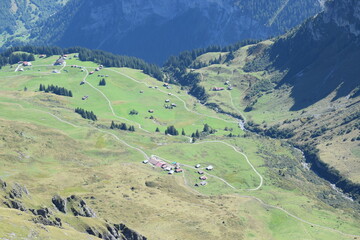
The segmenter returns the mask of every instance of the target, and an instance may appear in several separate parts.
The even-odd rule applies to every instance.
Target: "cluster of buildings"
[[[204,186],[207,185],[207,176],[203,175],[206,173],[204,171],[200,170],[199,170],[196,172],[200,175],[199,178],[200,182],[199,183],[195,183],[196,188],[197,187],[200,186]],[[205,169],[209,171],[213,170],[213,166],[211,165],[210,165],[205,168]],[[198,170],[201,166],[202,165],[198,164],[194,166],[196,167],[194,168],[198,168]]]
[[[232,90],[233,88],[231,83],[229,82],[231,81],[226,81],[225,80],[224,85],[227,85],[227,90]],[[222,91],[226,89],[223,87],[213,87],[212,90],[215,91]]]
[[[163,169],[163,170],[168,172],[168,174],[180,173],[184,171],[181,169],[180,164],[176,162],[171,163],[171,164],[161,160],[153,156],[151,158],[143,161],[144,164],[150,164],[155,167]],[[201,181],[196,183],[195,184],[196,187],[203,186],[207,185],[208,183],[206,180],[209,178],[203,174],[205,174],[205,172],[199,168],[202,166],[198,164],[194,166],[196,167],[195,168],[199,169],[197,172],[199,175],[198,179]],[[210,165],[205,168],[208,172],[209,171],[213,170],[213,167],[214,166]]]
[[[144,160],[143,162],[144,164],[148,164],[148,163],[156,167],[163,169],[163,170],[168,172],[168,174],[180,173],[183,172],[183,169],[181,169],[180,164],[175,162],[171,164],[165,162],[153,156],[148,160]]]

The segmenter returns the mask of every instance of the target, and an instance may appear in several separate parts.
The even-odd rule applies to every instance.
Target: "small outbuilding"
[[[209,171],[213,170],[213,166],[212,165],[208,165],[210,166],[206,167],[206,170],[210,170]]]
[[[198,178],[201,180],[207,180],[207,177],[206,176],[202,176]]]
[[[195,167],[196,168],[200,168],[201,165],[200,164],[196,164]]]
[[[199,185],[203,186],[207,185],[207,182],[205,181],[203,181],[199,183],[201,184]]]
[[[150,161],[148,160],[144,160],[143,163],[146,164]]]

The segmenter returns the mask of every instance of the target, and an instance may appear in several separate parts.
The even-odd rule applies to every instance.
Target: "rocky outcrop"
[[[23,197],[29,195],[29,191],[22,185],[15,183],[12,188],[9,188],[6,182],[0,179],[0,189],[4,193],[2,202],[6,207],[30,213],[32,214],[31,222],[48,226],[58,227],[60,228],[63,226],[62,219],[58,216],[59,212],[72,216],[79,217],[77,216],[88,218],[96,218],[96,214],[86,203],[81,197],[74,195],[64,198],[58,195],[53,196],[51,200],[54,208],[44,207],[37,209],[31,208],[27,208],[23,202]],[[89,234],[105,240],[146,240],[146,238],[129,228],[123,224],[112,224],[100,219],[95,219],[93,224],[89,225],[85,228],[85,232]],[[89,223],[79,218],[75,218],[76,221],[80,221],[84,225]],[[82,227],[79,231],[84,231]],[[95,199],[95,197],[91,197],[91,199]],[[76,229],[76,225],[72,227]]]
[[[5,206],[8,206],[6,207],[16,209],[22,211],[27,211],[27,209],[20,201],[14,200],[7,200],[9,201],[5,201],[3,202]]]
[[[68,206],[70,210],[75,216],[92,217],[96,217],[96,215],[93,210],[89,207],[87,205],[85,201],[81,198],[74,195],[72,195],[66,199]]]
[[[56,195],[52,198],[52,202],[57,209],[61,212],[66,213],[66,200],[57,195]]]
[[[116,224],[112,225],[106,225],[107,231],[100,231],[97,229],[93,227],[88,227],[85,231],[89,234],[105,240],[147,240],[147,238],[141,235],[133,230],[130,229],[123,224]]]
[[[29,193],[26,187],[21,185],[17,183],[14,183],[13,187],[10,191],[9,194],[10,198],[14,199],[17,198],[21,198],[25,195],[29,195]]]
[[[63,213],[71,213],[75,216],[90,217],[96,217],[96,215],[93,210],[89,207],[88,207],[86,203],[82,198],[75,195],[71,195],[71,196],[64,199],[57,195],[56,195],[52,198],[52,202],[57,209],[58,210]]]
[[[133,230],[128,228],[128,227],[123,224],[118,224],[120,225],[115,225],[116,229],[118,229],[123,235],[123,240],[146,240],[147,238],[139,234]]]

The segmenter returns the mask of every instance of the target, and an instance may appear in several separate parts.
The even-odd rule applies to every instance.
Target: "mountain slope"
[[[359,14],[360,5],[358,1],[349,0],[345,1],[327,1],[325,10],[290,32],[278,38],[243,47],[233,52],[210,52],[198,57],[193,61],[171,61],[176,65],[169,69],[175,69],[186,66],[193,76],[198,75],[197,79],[207,95],[207,105],[219,111],[224,111],[237,116],[241,115],[248,122],[247,127],[252,131],[275,138],[287,139],[290,143],[303,149],[312,167],[317,173],[348,193],[356,199],[360,199],[359,159],[360,112],[360,72],[357,61],[360,57]],[[193,56],[191,52],[185,56]],[[183,58],[187,60],[192,58]]]
[[[0,4],[0,47],[9,43],[16,45],[23,41],[25,41],[29,35],[29,31],[36,26],[41,21],[45,19],[59,11],[67,2],[67,0],[50,0],[46,1],[36,0],[3,0]]]
[[[113,0],[104,2],[92,0],[83,1],[72,1],[59,12],[44,22],[38,31],[32,34],[39,44],[55,44],[64,47],[78,45],[91,48],[96,48],[139,57],[152,62],[161,63],[169,56],[184,50],[207,46],[213,44],[225,45],[231,43],[250,38],[260,39],[280,34],[321,10],[318,0],[278,0],[269,2],[264,0],[258,1],[250,0],[242,1],[230,0],[214,1],[210,0],[202,1],[175,0],[149,1],[140,0],[136,1],[125,0],[117,1]]]
[[[303,167],[304,160],[300,152],[279,140],[250,135],[241,130],[238,121],[230,116],[213,111],[200,104],[181,87],[173,84],[166,85],[139,70],[114,67],[102,67],[93,62],[80,60],[81,54],[55,48],[26,48],[13,49],[13,54],[23,57],[25,50],[35,58],[31,65],[23,66],[19,63],[4,65],[0,71],[0,130],[2,134],[0,140],[0,176],[6,183],[0,181],[0,238],[11,238],[65,239],[95,239],[86,234],[94,234],[100,239],[119,239],[120,232],[125,233],[122,223],[150,239],[260,239],[279,240],[292,238],[301,240],[305,235],[309,239],[352,239],[359,236],[359,205],[349,201],[327,183]],[[146,159],[159,158],[174,168],[173,162],[179,163],[183,172],[171,174],[159,167],[142,163]],[[57,54],[66,52],[66,65],[52,65],[60,58]],[[177,136],[169,136],[168,126],[173,126],[182,133]],[[198,186],[203,177],[207,177],[205,186]],[[88,113],[80,114],[74,109],[85,109]],[[112,59],[112,54],[105,54],[103,60]],[[201,165],[202,176],[198,173],[197,164]],[[205,169],[210,163],[213,167],[211,172]],[[60,93],[65,90],[71,91],[72,95]],[[131,127],[136,131],[125,131]],[[97,115],[95,120],[89,116]]]
[[[270,52],[270,60],[274,62],[274,66],[282,71],[289,70],[280,84],[289,84],[293,87],[291,96],[294,98],[295,102],[293,109],[300,109],[311,105],[327,96],[332,92],[336,90],[336,95],[333,100],[350,95],[355,96],[359,94],[359,89],[355,92],[351,92],[360,86],[360,69],[353,64],[360,58],[360,4],[358,1],[348,0],[346,1],[328,1],[324,12],[314,18],[309,20],[299,28],[276,41]]]

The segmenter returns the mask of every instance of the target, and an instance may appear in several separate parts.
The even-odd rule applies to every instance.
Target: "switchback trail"
[[[345,233],[333,228],[328,227],[313,223],[296,216],[295,215],[280,207],[268,204],[259,198],[252,196],[243,195],[234,193],[236,194],[235,195],[240,197],[253,199],[257,201],[262,205],[266,207],[273,208],[279,210],[283,212],[289,216],[299,221],[312,226],[315,226],[322,229],[335,232],[348,237],[360,237],[360,235],[357,235]],[[145,158],[149,158],[149,156],[142,150],[129,144],[125,141],[121,139],[113,133],[102,130],[92,126],[90,126],[94,129],[100,132],[108,134],[112,136],[118,141],[131,148],[141,153]],[[79,126],[65,120],[64,120],[57,116],[49,112],[44,111],[42,110],[36,109],[34,110],[39,111],[45,113],[46,113],[53,117],[59,121],[67,124],[73,127],[78,128],[85,128],[87,127],[81,126]],[[164,160],[166,159],[164,159],[160,157],[160,158]],[[192,168],[194,167],[190,166],[188,166]],[[202,143],[197,143],[200,144]]]
[[[294,215],[286,210],[280,207],[268,204],[259,198],[252,196],[243,195],[235,193],[235,195],[240,197],[253,199],[257,201],[262,205],[266,207],[273,208],[279,210],[283,212],[289,216],[303,223],[330,231],[332,231],[348,237],[360,237],[360,235],[348,234],[336,229],[312,223]],[[243,155],[246,159],[254,171],[256,172],[260,179],[260,183],[258,187],[248,190],[258,190],[262,186],[263,182],[263,178],[253,166],[248,159],[246,155],[237,150],[237,148],[225,142],[219,141],[206,141],[202,142],[196,143],[193,144],[214,143],[221,143],[233,148],[237,152]],[[150,157],[142,150],[129,144],[125,141],[121,139],[113,133],[91,126],[94,129],[100,132],[108,134],[115,138],[116,140],[133,149],[140,152],[146,159]],[[59,121],[67,124],[73,127],[78,128],[86,128],[83,126],[79,126],[65,120],[64,120],[57,116],[49,112],[44,111],[36,109],[35,110],[46,113],[50,115]],[[225,181],[225,180],[213,175],[209,175],[221,180],[233,189],[237,189],[235,187]],[[98,90],[105,98],[109,103],[110,109],[113,111],[111,104],[108,98],[99,90]],[[124,74],[120,73],[125,76],[140,83],[142,83]],[[88,75],[88,71],[87,74],[84,78],[85,82]],[[189,167],[195,169],[194,167],[187,165],[183,166]],[[181,100],[186,107],[186,103],[181,99]],[[207,116],[203,114],[198,113],[196,114]],[[164,160],[169,161],[160,157],[159,158]],[[95,90],[96,88],[91,85]],[[119,117],[115,114],[114,116]],[[217,118],[220,119],[226,121],[223,119]],[[208,116],[211,117],[213,116]]]

